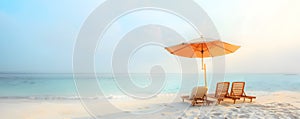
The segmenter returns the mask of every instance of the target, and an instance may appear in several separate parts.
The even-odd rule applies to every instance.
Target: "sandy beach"
[[[238,101],[237,104],[232,104],[232,100],[226,100],[219,105],[212,104],[208,106],[199,105],[193,106],[186,102],[182,102],[181,99],[169,100],[174,98],[173,94],[163,95],[151,100],[142,100],[138,101],[129,99],[108,99],[122,111],[117,112],[106,110],[105,107],[99,107],[99,110],[105,110],[101,115],[97,116],[97,118],[123,118],[127,119],[132,118],[168,118],[172,119],[175,118],[182,119],[213,118],[227,118],[231,119],[240,118],[280,118],[297,119],[300,115],[300,92],[280,91],[282,92],[251,92],[250,95],[256,95],[257,99],[253,103]],[[82,105],[79,100],[49,100],[13,99],[0,99],[0,110],[1,118],[10,119],[87,119],[92,118]],[[101,101],[94,100],[96,104],[101,105]],[[151,112],[154,109],[162,109],[157,111]]]
[[[93,0],[89,1],[71,0],[0,0],[0,119],[300,119],[300,23],[300,0]],[[243,97],[248,98],[245,103]],[[198,101],[205,104],[196,104]]]

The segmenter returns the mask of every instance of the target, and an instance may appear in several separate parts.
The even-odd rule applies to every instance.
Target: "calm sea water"
[[[73,74],[0,74],[0,98],[21,98],[28,97],[32,98],[51,97],[75,97],[77,96],[75,83],[73,78]],[[296,74],[225,74],[224,78],[221,77],[220,79],[214,80],[212,75],[208,75],[208,80],[209,88],[210,92],[214,91],[215,83],[221,81],[227,81],[231,82],[238,81],[246,81],[246,91],[265,91],[269,92],[280,91],[300,91],[300,75]],[[183,74],[166,74],[165,83],[161,93],[175,93],[180,90],[186,93],[190,91],[193,86],[199,85],[203,85],[203,79],[201,75],[193,74],[184,74],[185,78],[182,79]],[[115,80],[114,76],[107,74],[98,74],[98,82],[101,87],[102,91],[107,95],[121,95],[123,94],[118,87]],[[150,76],[147,74],[131,74],[131,80],[134,84],[139,86],[144,87],[152,83]],[[87,82],[91,80],[89,75],[85,75],[81,80],[87,81]],[[200,81],[196,84],[195,81]],[[185,82],[184,87],[182,82]]]

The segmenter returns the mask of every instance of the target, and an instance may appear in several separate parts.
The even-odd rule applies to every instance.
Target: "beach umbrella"
[[[241,47],[236,45],[235,45],[224,42],[223,42],[220,40],[203,41],[197,40],[193,40],[191,41],[186,43],[182,43],[174,46],[166,47],[165,49],[169,52],[174,55],[190,58],[201,58],[202,60],[202,70],[204,70],[204,79],[205,85],[207,88],[206,73],[206,66],[204,63],[203,58],[211,57],[222,56],[228,54],[233,53]],[[203,39],[203,38],[204,37],[200,38]]]

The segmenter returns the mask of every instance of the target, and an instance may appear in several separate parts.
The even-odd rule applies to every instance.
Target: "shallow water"
[[[18,98],[22,97],[33,98],[53,97],[60,98],[72,98],[77,96],[76,88],[73,76],[73,74],[0,74],[0,98]],[[246,91],[264,91],[268,92],[283,91],[300,91],[300,75],[294,74],[227,74],[223,76],[208,75],[208,80],[209,92],[213,92],[215,88],[216,82],[225,81],[233,82],[236,81],[242,81],[246,82]],[[165,74],[163,78],[158,80],[164,84],[161,88],[161,94],[176,93],[189,93],[193,86],[199,85],[203,85],[203,79],[201,75],[193,74]],[[126,79],[126,76],[114,76],[110,74],[97,74],[97,80],[98,84],[101,88],[101,91],[107,96],[118,95],[122,95],[124,94],[117,85],[118,81]],[[152,79],[150,75],[146,74],[130,74],[131,78],[129,82],[125,82],[125,86],[126,85],[132,82],[141,88],[146,87],[159,79]],[[91,78],[95,75],[88,74],[84,74],[80,79],[76,79],[85,82],[91,81],[95,81],[95,79]],[[140,93],[150,93],[145,91],[141,90]],[[120,77],[117,80],[116,77]]]

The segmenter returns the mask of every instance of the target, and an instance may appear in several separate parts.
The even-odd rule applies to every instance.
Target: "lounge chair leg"
[[[244,103],[245,101],[245,97],[243,101]]]
[[[192,101],[192,106],[195,106],[195,101]]]
[[[234,105],[236,101],[234,98]]]
[[[252,97],[250,100],[251,104],[252,102]]]

